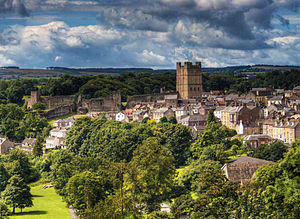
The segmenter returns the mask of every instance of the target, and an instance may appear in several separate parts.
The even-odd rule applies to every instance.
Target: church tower
[[[191,62],[184,62],[184,66],[181,65],[181,62],[177,62],[176,84],[176,89],[179,94],[179,98],[182,99],[200,99],[202,96],[202,79],[201,62],[196,62],[194,66]]]

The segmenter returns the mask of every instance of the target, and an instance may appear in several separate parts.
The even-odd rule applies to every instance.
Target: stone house
[[[249,142],[252,148],[256,148],[258,147],[262,144],[269,144],[271,142],[276,141],[275,139],[268,135],[260,134],[255,134],[253,135],[249,135],[244,138],[243,142],[244,144],[248,142]]]
[[[71,128],[73,124],[75,121],[75,119],[73,118],[66,118],[68,119],[63,119],[57,120],[53,122],[53,127],[62,128],[67,128],[65,129]]]
[[[168,119],[173,116],[175,116],[175,112],[170,108],[165,107],[157,109],[152,112],[153,119],[158,122],[159,122],[159,121],[162,117],[166,117]]]
[[[124,113],[120,112],[116,114],[115,120],[118,121],[124,121],[126,119],[126,115]]]
[[[276,96],[271,97],[273,98],[268,99],[268,106],[275,105],[284,105],[285,103],[285,101],[284,96],[280,95]]]
[[[238,106],[234,107],[226,107],[222,110],[221,111],[221,123],[229,128],[234,129],[240,134],[259,134],[259,128],[256,124],[255,122],[261,117],[261,113],[259,108],[255,107],[248,108],[247,106]],[[243,129],[242,131],[240,130]]]
[[[245,98],[250,99],[254,101],[255,101],[255,103],[261,106],[266,106],[268,103],[268,99],[270,99],[273,95],[273,89],[271,88],[252,88],[252,89]]]
[[[190,128],[195,132],[198,134],[199,133],[203,133],[207,122],[207,119],[208,115],[203,115],[197,114],[199,115],[189,115],[181,119],[179,123],[186,126]]]
[[[4,137],[0,137],[0,155],[4,155],[8,153],[10,150],[14,149],[14,143],[9,140],[8,138]]]
[[[292,144],[295,140],[300,138],[300,119],[298,119],[286,118],[288,119],[274,120],[270,123],[265,123],[264,126],[265,126],[263,129],[264,133],[262,134],[267,134],[274,138],[282,141],[287,144]]]
[[[36,142],[36,138],[25,138],[22,142],[20,147],[19,149],[24,152],[32,152],[33,147],[35,142]]]
[[[63,128],[55,128],[50,131],[50,135],[46,140],[46,149],[52,149],[57,147],[64,148],[64,141],[66,137],[67,131],[67,129]]]
[[[224,174],[229,181],[238,182],[242,185],[249,183],[253,177],[256,170],[261,166],[267,164],[271,164],[275,163],[265,160],[249,157],[246,156],[242,156],[238,158],[231,161],[227,163],[221,168],[224,172]]]

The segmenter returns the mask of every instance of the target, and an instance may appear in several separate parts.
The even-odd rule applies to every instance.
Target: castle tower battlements
[[[194,66],[191,62],[184,62],[184,65],[182,66],[181,62],[177,62],[176,81],[176,89],[179,94],[179,98],[182,99],[200,99],[202,96],[202,77],[201,62],[196,62]]]

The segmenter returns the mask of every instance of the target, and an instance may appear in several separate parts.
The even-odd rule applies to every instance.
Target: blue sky
[[[16,65],[25,68],[43,68],[49,66],[82,67],[136,67],[175,68],[176,61],[201,61],[205,67],[214,67],[234,65],[261,64],[290,65],[300,65],[300,28],[299,1],[295,0],[109,0],[0,0],[0,66]]]

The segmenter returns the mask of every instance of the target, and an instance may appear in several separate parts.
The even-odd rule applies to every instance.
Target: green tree
[[[33,168],[31,162],[30,164],[29,156],[25,153],[18,149],[13,149],[15,150],[10,150],[8,154],[4,159],[4,164],[5,168],[9,174],[10,176],[17,175],[18,175],[23,178],[26,183],[32,182],[37,179],[36,172]]]
[[[43,141],[42,137],[38,135],[36,141],[34,143],[32,152],[33,156],[37,157],[41,157],[43,154],[43,148],[42,141]]]
[[[26,185],[26,184],[23,179],[23,178],[18,175],[13,175],[9,180],[5,190],[3,192],[1,196],[5,204],[10,205],[13,209],[13,213],[15,213],[15,208],[20,208],[22,213],[22,209],[26,207],[29,207],[33,206],[32,200],[32,196],[30,192],[30,187]]]
[[[8,218],[8,217],[10,214],[10,212],[7,206],[8,205],[5,205],[0,199],[0,219],[4,219]]]
[[[168,120],[165,116],[161,118],[160,118],[159,122],[162,123],[167,123],[168,121]]]
[[[97,175],[89,171],[84,171],[86,172],[79,173],[71,177],[68,182],[66,186],[66,200],[68,204],[73,206],[79,214],[80,215],[86,211],[86,209],[91,209],[101,200],[103,200],[110,194],[109,191],[111,188],[111,184],[109,181],[109,177],[106,175],[97,176]]]
[[[185,164],[185,163],[191,156],[191,152],[190,148],[192,140],[192,135],[191,130],[187,127],[180,124],[162,123],[158,123],[152,127],[152,131],[154,136],[160,139],[160,143],[168,148],[172,153],[175,159],[175,166],[178,167]]]
[[[212,122],[217,123],[217,121],[214,115],[214,112],[213,111],[209,111],[207,120],[207,124],[214,123]]]
[[[9,175],[4,166],[1,162],[0,160],[0,193],[5,189],[7,182],[9,178]]]
[[[287,152],[287,149],[285,145],[280,141],[276,141],[269,144],[263,144],[258,147],[251,153],[248,155],[257,158],[273,161],[275,162],[283,158],[285,153]]]
[[[136,148],[132,159],[129,164],[128,172],[125,176],[125,186],[126,192],[131,200],[132,200],[134,212],[139,212],[138,209],[142,209],[145,207],[146,212],[151,212],[157,210],[161,202],[166,198],[166,194],[171,190],[174,181],[173,181],[175,172],[174,159],[170,151],[165,147],[160,144],[158,139],[151,137],[146,140]]]
[[[44,103],[40,102],[36,102],[36,103],[32,105],[32,109],[35,110],[39,111],[44,110],[46,109],[46,105]]]
[[[173,124],[177,124],[178,123],[176,118],[177,117],[174,116],[170,117],[169,122],[169,123]]]

